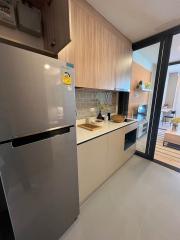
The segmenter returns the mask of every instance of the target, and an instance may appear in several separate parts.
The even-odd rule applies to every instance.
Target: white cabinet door
[[[124,150],[124,134],[122,129],[121,129],[114,131],[107,135],[108,137],[108,150],[107,167],[106,165],[107,172],[106,172],[108,177],[116,171],[124,162],[123,160],[124,156],[123,152]]]
[[[129,148],[125,151],[124,148],[125,134],[130,131],[134,130],[137,126],[137,124],[132,124],[125,127],[114,131],[105,135],[89,141],[85,143],[78,145],[78,162],[79,180],[79,184],[80,204],[94,191],[102,184],[116,171],[134,154],[135,150],[135,143]]]
[[[106,176],[107,156],[107,148],[108,150],[107,143],[107,136],[109,135],[105,135],[87,142],[80,145],[78,145],[78,161],[79,181],[80,203],[81,203],[94,191],[106,180]]]

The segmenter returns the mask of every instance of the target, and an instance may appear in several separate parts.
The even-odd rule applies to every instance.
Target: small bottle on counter
[[[108,113],[107,115],[108,117],[109,122],[111,119],[111,113]]]
[[[102,115],[101,110],[100,110],[98,115],[97,118],[98,119],[104,120],[104,117]]]

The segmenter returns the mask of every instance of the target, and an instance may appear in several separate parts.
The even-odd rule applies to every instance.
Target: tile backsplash
[[[77,115],[77,119],[80,119],[88,117],[93,117],[98,115],[100,109],[102,110],[102,114],[105,114],[109,112],[111,113],[115,113],[116,112],[117,104],[117,93],[112,91],[94,90],[90,89],[76,88],[76,103]]]

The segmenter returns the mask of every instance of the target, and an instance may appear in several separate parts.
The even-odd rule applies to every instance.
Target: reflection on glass
[[[133,56],[132,75],[131,90],[129,104],[129,115],[138,120],[137,143],[137,150],[144,153],[146,149],[147,139],[151,109],[153,93],[157,65],[159,52],[159,48],[160,44],[158,43],[141,49],[133,52]]]
[[[180,168],[180,143],[179,139],[180,133],[180,79],[180,64],[173,64],[168,67],[167,75],[166,80],[164,91],[163,99],[161,107],[161,112],[159,125],[156,145],[154,158],[160,161],[178,168]],[[178,53],[178,46],[177,41],[180,41],[180,33],[173,38],[173,42],[171,50],[170,62],[176,63],[178,59],[178,55],[180,60],[180,52]]]

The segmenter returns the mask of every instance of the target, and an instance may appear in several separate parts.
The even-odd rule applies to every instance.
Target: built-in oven
[[[135,129],[125,134],[124,149],[125,150],[126,150],[136,143],[136,141],[137,129]]]

